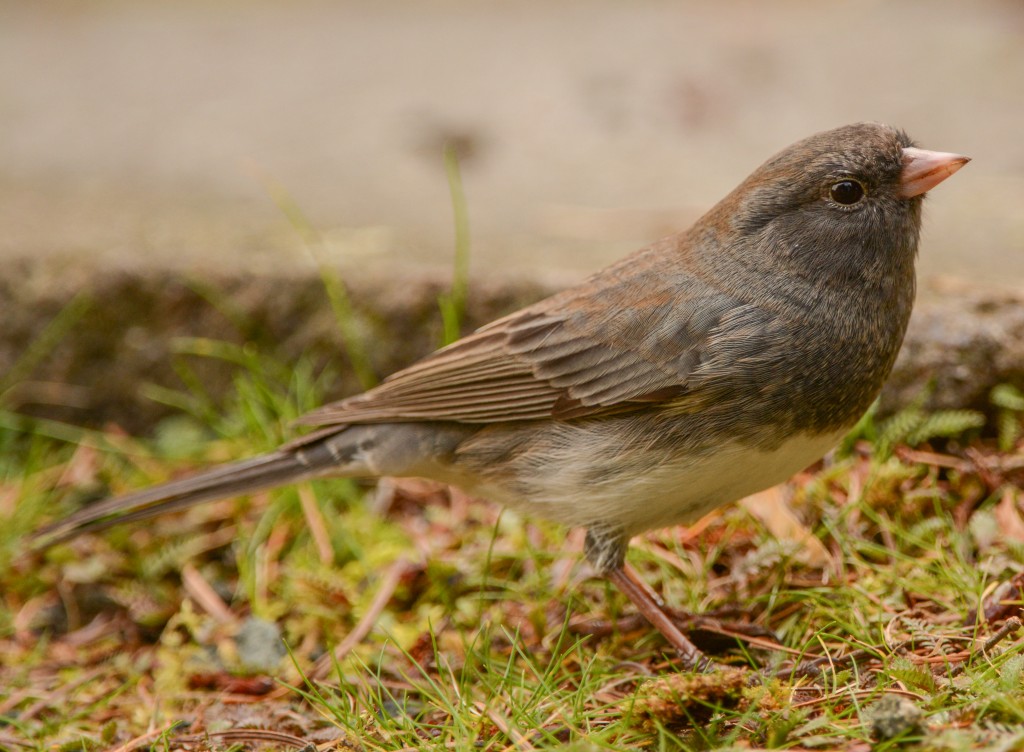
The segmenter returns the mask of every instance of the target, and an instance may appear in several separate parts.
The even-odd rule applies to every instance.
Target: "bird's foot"
[[[648,622],[662,633],[666,640],[676,649],[686,668],[695,671],[704,672],[726,668],[707,656],[691,641],[686,637],[666,611],[660,601],[634,571],[625,564],[615,569],[610,570],[607,574],[608,579],[626,595]]]

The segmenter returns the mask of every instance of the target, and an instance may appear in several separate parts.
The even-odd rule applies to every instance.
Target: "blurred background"
[[[330,253],[342,267],[373,270],[450,268],[454,222],[441,151],[451,143],[460,156],[473,238],[474,275],[506,273],[566,282],[695,219],[770,154],[811,132],[858,120],[881,120],[904,128],[926,148],[962,152],[975,161],[929,199],[921,263],[923,282],[945,273],[1012,286],[1024,278],[1024,4],[1016,0],[948,0],[712,3],[658,0],[324,2],[8,2],[0,8],[0,253],[7,260],[54,261],[68,281],[91,270],[204,269],[268,274],[307,273],[313,262],[270,192],[283,189],[330,241]]]

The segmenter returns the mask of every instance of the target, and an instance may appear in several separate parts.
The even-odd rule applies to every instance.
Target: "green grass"
[[[1015,478],[997,467],[1020,454],[966,436],[986,462],[965,461],[961,444],[946,444],[943,453],[908,453],[890,437],[921,420],[867,421],[840,456],[793,481],[790,507],[822,546],[823,560],[806,564],[808,547],[771,533],[764,522],[736,506],[718,511],[695,529],[652,532],[635,547],[630,560],[673,606],[762,626],[799,659],[823,658],[820,676],[768,677],[789,655],[707,631],[694,634],[718,658],[748,672],[741,682],[729,673],[698,679],[680,672],[660,637],[633,618],[630,606],[581,562],[579,536],[426,482],[393,482],[385,494],[342,480],[225,502],[71,541],[40,555],[24,552],[25,533],[91,498],[123,491],[272,446],[287,434],[287,421],[319,401],[326,379],[304,363],[286,365],[225,343],[183,342],[182,352],[220,358],[236,368],[235,398],[218,411],[201,391],[155,394],[181,409],[147,440],[0,415],[0,747],[102,749],[143,738],[156,749],[174,749],[189,740],[219,749],[257,741],[272,728],[271,749],[312,742],[362,749],[700,749],[738,747],[805,749],[985,749],[1020,745],[1024,720],[1024,655],[1014,634],[984,652],[981,647],[1019,607],[1018,591],[992,624],[969,616],[1024,568],[1024,525]],[[289,652],[269,670],[248,668],[235,637],[250,616],[276,624]],[[882,697],[903,698],[922,714],[898,740],[879,740],[870,720]],[[334,661],[328,653],[360,629],[365,633]],[[885,436],[892,446],[877,454],[868,438]]]

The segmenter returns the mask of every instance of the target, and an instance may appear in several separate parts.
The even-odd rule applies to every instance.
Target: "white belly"
[[[782,482],[820,458],[843,438],[845,430],[825,435],[799,435],[768,452],[733,442],[700,457],[682,456],[665,457],[650,467],[608,474],[607,478],[593,482],[594,457],[608,456],[597,449],[581,457],[577,444],[563,457],[549,456],[546,462],[534,465],[530,476],[517,478],[518,493],[512,493],[503,484],[483,483],[466,490],[525,511],[573,526],[587,527],[597,524],[617,527],[631,535],[650,529],[693,521],[716,507],[739,499]]]

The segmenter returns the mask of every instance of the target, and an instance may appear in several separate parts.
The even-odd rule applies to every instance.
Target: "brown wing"
[[[368,392],[323,407],[300,419],[303,423],[324,426],[351,423],[436,420],[478,423],[546,419],[565,419],[630,410],[650,402],[676,398],[688,392],[688,379],[698,365],[719,321],[740,304],[680,271],[662,274],[652,272],[647,250],[616,265],[581,285],[499,320],[395,374]]]

